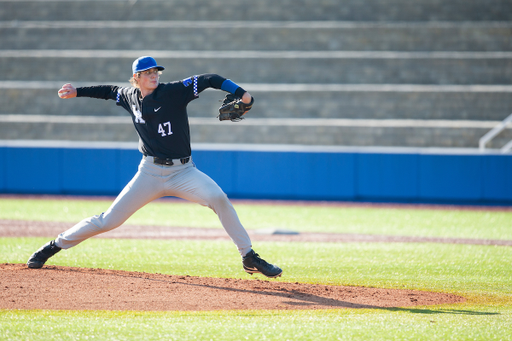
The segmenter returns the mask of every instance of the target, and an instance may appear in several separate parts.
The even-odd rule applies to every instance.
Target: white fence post
[[[479,143],[479,149],[482,153],[485,149],[485,145],[490,141],[497,135],[502,131],[507,128],[508,124],[512,121],[512,114],[510,114],[510,115],[497,125],[497,126],[490,130],[490,131],[480,138]],[[505,154],[508,150],[512,149],[512,141],[509,141],[503,148],[502,146],[501,152]]]

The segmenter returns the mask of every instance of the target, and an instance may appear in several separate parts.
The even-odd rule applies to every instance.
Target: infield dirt
[[[401,309],[405,307],[457,303],[466,301],[463,297],[450,294],[419,291],[357,287],[334,286],[279,282],[279,280],[255,279],[227,279],[143,273],[100,269],[77,268],[47,265],[40,269],[28,269],[25,264],[0,264],[0,309],[118,310],[169,311],[173,310],[194,311],[209,310],[288,309],[331,309],[350,308]],[[151,238],[228,240],[227,234],[221,229],[176,228],[156,226],[134,226],[126,225],[100,236],[107,238]],[[0,236],[5,237],[37,236],[49,238],[68,228],[69,224],[47,222],[0,220]],[[302,234],[298,235],[259,235],[251,232],[251,238],[255,240],[352,242],[357,241],[370,241],[366,235]],[[399,237],[372,236],[371,241],[392,242],[407,241]]]
[[[250,280],[219,278],[210,278],[143,273],[113,270],[80,268],[56,266],[46,266],[41,269],[29,269],[23,264],[0,264],[0,309],[103,310],[175,311],[237,310],[268,309],[272,310],[360,308],[401,310],[407,307],[465,302],[464,298],[456,295],[421,291],[320,285],[260,280]]]
[[[277,279],[268,280],[262,276],[256,275],[250,279],[209,278],[145,273],[100,269],[77,268],[47,265],[40,269],[28,269],[25,264],[0,264],[0,309],[118,310],[164,311],[249,310],[332,309],[355,308],[404,310],[408,307],[460,303],[466,299],[452,294],[410,290],[386,289],[363,287],[353,287],[281,282]],[[248,230],[253,241],[307,242],[423,242],[495,245],[512,245],[512,241],[394,236],[381,236],[358,234],[304,233],[293,235],[275,235]],[[123,225],[119,228],[98,236],[102,238],[138,238],[183,239],[230,240],[223,229],[214,229],[156,226]],[[72,225],[68,223],[12,220],[0,220],[0,237],[47,237],[49,241]]]

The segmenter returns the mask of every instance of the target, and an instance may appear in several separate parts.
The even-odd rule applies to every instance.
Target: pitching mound
[[[29,269],[23,264],[1,264],[0,269],[0,309],[43,309],[90,310],[198,311],[203,310],[296,309],[383,308],[443,304],[463,302],[465,298],[450,294],[408,290],[396,290],[361,287],[347,287],[293,283],[286,283],[275,281],[208,278],[142,273],[112,270],[49,266],[39,269]]]

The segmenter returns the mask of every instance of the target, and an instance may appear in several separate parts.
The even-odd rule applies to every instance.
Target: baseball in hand
[[[62,98],[71,98],[76,96],[76,89],[70,84],[66,84],[62,86],[62,87],[58,92],[59,97]]]

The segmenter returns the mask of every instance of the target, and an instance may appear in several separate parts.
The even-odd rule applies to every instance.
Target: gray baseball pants
[[[145,205],[154,200],[166,196],[174,196],[209,207],[218,215],[222,225],[238,249],[239,253],[243,256],[251,250],[251,240],[241,223],[234,208],[224,192],[210,177],[198,170],[192,160],[185,164],[176,161],[173,166],[154,164],[152,156],[142,159],[137,173],[121,192],[106,212],[83,220],[58,236],[55,241],[56,245],[64,249],[70,248],[89,238],[116,228],[122,224],[133,214]]]

